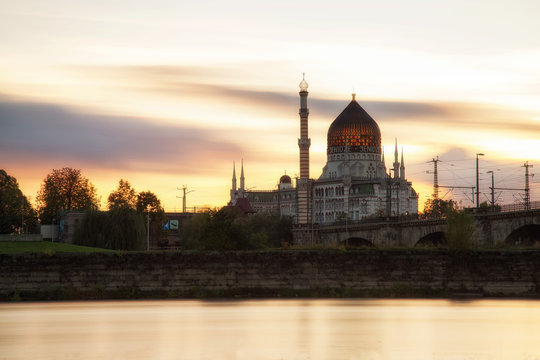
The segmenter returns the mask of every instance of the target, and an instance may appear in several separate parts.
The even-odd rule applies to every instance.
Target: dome
[[[343,153],[347,152],[346,148],[348,147],[348,152],[355,153],[372,153],[381,154],[381,135],[379,127],[375,121],[355,100],[353,94],[353,99],[350,103],[332,123],[329,128],[327,136],[327,154],[338,153]]]
[[[292,181],[290,177],[291,176],[286,175],[282,175],[279,181],[280,184],[288,183],[289,185]]]

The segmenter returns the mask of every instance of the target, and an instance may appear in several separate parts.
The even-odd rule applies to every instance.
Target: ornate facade
[[[327,134],[327,161],[319,178],[315,180],[309,178],[309,149],[311,142],[308,136],[308,120],[307,91],[308,85],[303,78],[300,87],[300,137],[298,141],[300,156],[300,175],[294,188],[290,177],[286,175],[281,177],[278,189],[267,191],[244,191],[243,166],[240,189],[236,190],[236,176],[233,168],[233,188],[231,192],[231,204],[234,204],[237,198],[242,197],[248,198],[255,211],[274,212],[294,217],[296,224],[330,224],[342,220],[361,220],[371,216],[393,216],[418,213],[418,196],[411,184],[406,178],[403,151],[400,159],[396,140],[393,166],[388,174],[385,163],[380,130],[374,119],[362,108],[353,95],[351,101],[332,123]]]

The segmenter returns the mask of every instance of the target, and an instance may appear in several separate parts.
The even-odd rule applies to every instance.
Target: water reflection
[[[262,301],[150,301],[0,304],[0,359],[216,359],[461,359],[540,359],[540,301],[490,300],[459,302],[443,300],[266,300]]]

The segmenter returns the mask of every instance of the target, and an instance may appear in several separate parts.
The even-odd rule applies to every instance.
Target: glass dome
[[[370,153],[381,154],[381,135],[379,127],[375,121],[354,99],[351,102],[334,121],[329,128],[327,136],[327,154],[351,152],[349,153]]]

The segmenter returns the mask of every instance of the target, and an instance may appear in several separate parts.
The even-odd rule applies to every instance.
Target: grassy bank
[[[0,254],[11,254],[34,253],[43,253],[47,254],[62,253],[83,253],[106,252],[113,252],[113,250],[80,246],[55,242],[44,241],[34,242],[21,242],[9,241],[7,242],[0,242]]]

